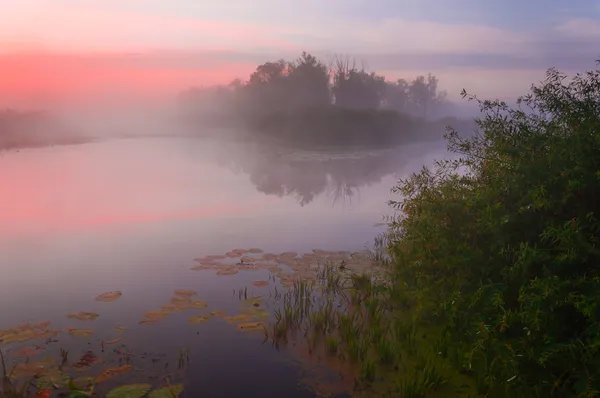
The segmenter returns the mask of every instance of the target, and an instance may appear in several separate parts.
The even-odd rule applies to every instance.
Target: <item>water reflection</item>
[[[381,150],[350,150],[342,151],[331,148],[311,151],[300,151],[287,148],[259,145],[246,145],[242,151],[237,144],[221,143],[231,156],[225,157],[219,156],[214,159],[217,163],[237,173],[246,173],[259,192],[279,197],[291,196],[302,206],[308,205],[321,195],[325,196],[332,205],[348,203],[360,198],[360,189],[382,181],[383,177],[399,173],[411,163],[420,160],[422,164],[431,162],[432,158],[443,156],[445,149],[444,143],[437,142],[428,144],[408,145],[404,147]]]

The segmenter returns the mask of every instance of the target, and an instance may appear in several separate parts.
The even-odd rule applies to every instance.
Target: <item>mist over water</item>
[[[231,289],[267,276],[253,274],[224,277],[189,271],[195,257],[226,252],[235,247],[259,247],[267,252],[308,252],[317,248],[358,251],[371,246],[383,214],[389,214],[390,187],[400,178],[445,154],[444,142],[408,145],[404,147],[373,150],[297,150],[285,146],[183,136],[144,137],[148,129],[129,138],[108,138],[84,144],[24,149],[4,153],[1,158],[0,183],[8,194],[0,196],[0,255],[3,276],[0,280],[0,330],[27,321],[53,320],[55,328],[73,327],[73,322],[64,318],[65,314],[82,310],[102,313],[96,333],[108,332],[118,324],[138,331],[128,347],[142,351],[152,347],[161,352],[177,352],[180,341],[188,341],[194,355],[203,357],[189,372],[202,378],[188,380],[190,389],[212,390],[219,396],[237,396],[245,390],[250,397],[268,391],[295,395],[295,381],[302,376],[289,353],[279,353],[213,324],[204,329],[199,343],[195,331],[169,323],[152,330],[138,327],[139,315],[167,300],[172,290],[180,288],[197,290],[215,309],[232,310]],[[121,290],[125,295],[119,305],[109,308],[90,301],[99,292]],[[218,372],[234,372],[236,383],[246,387],[210,387],[208,380],[226,377]],[[274,383],[264,372],[281,374],[281,382],[269,387],[247,387],[254,382]],[[238,371],[231,370],[231,361],[237,362]],[[260,362],[262,371],[250,371]]]

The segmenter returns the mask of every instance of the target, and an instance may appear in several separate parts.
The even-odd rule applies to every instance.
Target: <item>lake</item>
[[[286,290],[267,265],[259,267],[265,253],[310,253],[316,250],[355,252],[369,249],[381,228],[382,215],[392,213],[386,202],[391,198],[390,189],[400,178],[446,156],[445,143],[415,144],[396,149],[363,151],[334,150],[298,151],[289,148],[179,137],[157,137],[104,140],[87,144],[30,149],[0,154],[0,183],[3,188],[0,205],[0,330],[29,325],[0,335],[17,335],[17,340],[34,337],[21,342],[0,343],[8,362],[35,363],[47,370],[50,388],[63,386],[63,376],[47,358],[61,358],[60,349],[68,350],[68,373],[80,378],[97,376],[104,371],[128,364],[132,367],[96,386],[99,394],[126,383],[150,383],[154,389],[165,385],[165,379],[185,385],[182,396],[199,397],[313,397],[320,391],[315,385],[335,384],[337,375],[323,370],[317,383],[308,381],[316,366],[290,347],[277,347],[265,342],[262,331],[241,331],[220,312],[233,316],[240,313],[242,288],[247,297],[263,297],[259,307],[272,316],[274,287]],[[261,253],[235,253],[223,260],[230,271],[243,255],[249,256],[248,265],[232,272],[220,272],[200,257],[230,253],[235,249],[261,248]],[[191,290],[177,296],[194,307],[150,316],[152,322],[140,325],[146,311],[159,311],[171,302],[176,289]],[[117,291],[123,294],[110,302],[95,300],[99,294]],[[92,321],[66,316],[84,311],[100,315]],[[204,314],[208,318],[196,318],[199,324],[190,324],[190,317]],[[20,367],[25,376],[36,372]],[[268,286],[252,285],[257,281],[269,282]],[[52,322],[34,330],[34,324]]]

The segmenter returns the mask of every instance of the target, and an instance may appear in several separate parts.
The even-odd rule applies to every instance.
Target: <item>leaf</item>
[[[165,387],[157,389],[153,391],[149,394],[149,398],[177,398],[183,392],[184,388],[182,384],[176,384],[169,387]]]
[[[187,307],[190,308],[194,308],[199,309],[206,308],[208,305],[209,304],[204,301],[200,300],[194,300],[190,302]]]
[[[239,269],[235,267],[224,267],[226,268],[222,268],[217,271],[217,275],[234,275],[238,273],[239,271]]]
[[[262,322],[250,322],[248,323],[244,323],[236,325],[236,329],[246,331],[262,330],[264,327],[264,323]]]
[[[227,322],[233,323],[244,322],[252,319],[252,317],[250,315],[246,314],[241,314],[232,317],[230,316],[226,316],[224,317]]]
[[[252,284],[253,286],[258,287],[264,287],[269,285],[269,282],[267,281],[253,281]]]
[[[121,291],[111,291],[113,292],[108,292],[98,295],[95,299],[95,300],[105,302],[110,302],[115,301],[121,297],[122,295]]]
[[[76,320],[83,320],[81,321],[90,320],[95,320],[99,315],[98,313],[90,312],[78,312],[80,313],[66,315],[68,318]]]
[[[114,344],[122,340],[123,338],[124,337],[119,337],[117,338],[116,338],[112,340],[105,341],[104,344],[105,344],[109,345]]]
[[[132,366],[127,364],[119,367],[107,369],[96,378],[95,381],[97,383],[103,382],[113,378],[117,376],[128,372],[132,370]]]
[[[151,389],[151,385],[146,383],[138,383],[134,384],[126,385],[115,388],[106,395],[107,398],[141,398]]]
[[[263,253],[263,250],[259,248],[251,248],[247,250],[248,253],[255,254]]]
[[[68,331],[71,336],[82,337],[86,337],[90,336],[94,334],[94,330],[88,329],[84,329],[70,328]]]
[[[254,307],[249,307],[251,308],[245,308],[241,310],[242,313],[249,316],[254,319],[267,319],[270,317],[270,313],[267,311],[263,309]]]
[[[177,289],[174,293],[178,296],[190,297],[191,296],[197,295],[197,292],[196,292],[192,290],[181,289]]]
[[[23,347],[18,350],[17,351],[14,355],[15,357],[22,358],[27,358],[35,356],[45,351],[45,348],[36,346],[32,347]]]
[[[121,332],[125,331],[125,327],[121,326],[119,326],[115,327],[115,328],[117,332]]]
[[[209,320],[210,320],[210,316],[206,315],[196,315],[189,318],[188,321],[189,324],[198,324],[203,323]]]

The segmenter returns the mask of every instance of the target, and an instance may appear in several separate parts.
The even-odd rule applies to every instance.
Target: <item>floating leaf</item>
[[[230,258],[235,258],[240,257],[244,254],[243,253],[231,251],[232,252],[227,252],[225,255]]]
[[[111,344],[115,344],[123,339],[123,337],[120,337],[116,338],[112,340],[105,341],[104,344],[111,345]]]
[[[197,295],[197,292],[196,292],[192,290],[181,289],[177,289],[174,293],[178,296],[190,297],[191,296]]]
[[[92,335],[94,334],[94,330],[88,329],[84,329],[70,328],[68,331],[71,336],[83,337],[87,337]]]
[[[84,321],[89,320],[95,320],[99,315],[98,313],[90,312],[78,312],[80,313],[66,315],[68,318],[76,320],[80,320]]]
[[[188,319],[188,323],[193,324],[198,324],[203,323],[209,320],[210,318],[210,316],[206,315],[196,315],[194,316],[193,316]]]
[[[65,387],[68,383],[70,378],[68,374],[65,373],[58,368],[53,366],[44,370],[37,380],[36,387],[40,390],[53,389]]]
[[[120,375],[128,372],[132,370],[132,366],[128,364],[119,367],[106,369],[105,371],[101,373],[97,378],[96,376],[95,382],[98,383],[106,381]]]
[[[153,318],[147,318],[137,322],[141,325],[150,325],[158,323],[160,320],[161,319]]]
[[[185,308],[182,304],[178,305],[168,304],[166,305],[161,306],[161,309],[170,312],[176,312],[183,311]]]
[[[8,343],[15,342],[22,342],[33,339],[45,339],[53,337],[60,333],[60,331],[46,330],[50,326],[50,322],[44,322],[36,325],[32,325],[28,323],[16,326],[16,327],[6,330],[0,330],[0,342]]]
[[[115,388],[106,395],[107,398],[141,398],[151,389],[151,385],[146,383],[138,383],[134,384],[126,385]]]
[[[175,296],[170,299],[170,303],[173,305],[177,306],[178,305],[186,304],[190,303],[191,300],[187,297]]]
[[[228,258],[224,255],[209,255],[205,257],[205,258],[209,260],[220,260]]]
[[[240,270],[234,267],[226,267],[228,268],[223,268],[218,271],[217,274],[218,275],[234,275],[238,273],[239,271]]]
[[[208,305],[208,303],[204,301],[200,300],[193,300],[186,306],[189,308],[194,308],[199,309],[206,308]]]
[[[258,287],[264,287],[269,285],[269,282],[267,281],[253,281],[252,284],[253,286]]]
[[[218,317],[223,317],[227,316],[226,312],[221,310],[213,310],[212,312],[211,310],[211,315]]]
[[[236,328],[240,330],[248,331],[257,330],[261,330],[265,327],[263,322],[250,322],[248,323],[244,323],[236,325]]]
[[[86,370],[90,368],[93,364],[99,362],[99,358],[91,351],[87,351],[80,359],[79,361],[74,364],[73,363],[73,368],[77,370]]]
[[[202,265],[195,266],[190,268],[190,270],[198,271],[203,270],[207,270],[216,268],[220,265],[214,264],[200,264]]]
[[[34,347],[23,347],[16,351],[14,355],[15,357],[24,358],[28,357],[27,358],[35,356],[45,351],[45,348],[37,346],[32,346]]]
[[[267,319],[271,316],[269,312],[265,310],[260,308],[250,307],[251,308],[246,308],[242,309],[242,313],[250,316],[251,318],[256,319]]]
[[[115,327],[116,331],[119,332],[123,332],[125,331],[125,327],[121,326],[119,326]]]
[[[56,369],[56,365],[53,358],[46,358],[39,361],[30,361],[16,364],[10,372],[7,369],[7,373],[10,373],[10,377],[14,379],[28,378],[35,377],[41,377],[45,373],[49,372],[52,369]]]
[[[172,313],[168,311],[163,309],[162,310],[158,310],[146,311],[144,314],[145,317],[149,319],[155,319],[159,320],[164,318],[170,315]]]
[[[230,317],[232,316],[227,316],[224,318],[228,321],[226,322],[235,323],[244,322],[252,319],[252,317],[250,315],[246,314],[241,314],[236,316]]]
[[[242,304],[248,306],[260,306],[263,302],[263,298],[261,297],[251,297],[242,301]]]
[[[120,291],[113,291],[111,292],[107,292],[99,295],[95,298],[97,301],[108,302],[116,301],[118,299],[123,295]]]
[[[173,385],[154,390],[149,394],[149,398],[177,398],[183,392],[184,388],[182,384]]]
[[[251,248],[246,252],[250,253],[255,254],[263,253],[263,250],[258,248]]]

